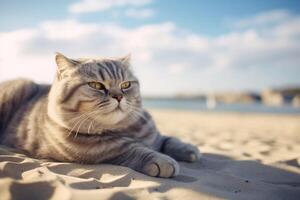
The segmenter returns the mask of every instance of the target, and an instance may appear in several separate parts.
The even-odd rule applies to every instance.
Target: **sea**
[[[152,99],[143,99],[143,107],[151,109],[168,109],[183,110],[203,112],[224,112],[247,113],[253,113],[276,114],[283,114],[300,115],[300,107],[293,107],[292,105],[286,104],[279,106],[267,106],[263,104],[259,103],[239,104],[240,103],[230,104],[218,103],[214,103],[214,105],[209,105],[205,100],[191,99]]]

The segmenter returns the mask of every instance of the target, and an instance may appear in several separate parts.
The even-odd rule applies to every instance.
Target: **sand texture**
[[[283,116],[248,114],[202,113],[165,110],[152,110],[151,112],[158,126],[163,134],[175,136],[198,145],[203,155],[200,161],[196,163],[180,163],[180,175],[171,179],[156,178],[147,176],[125,167],[109,165],[85,165],[39,160],[27,157],[21,152],[0,145],[0,199],[55,199],[59,200],[72,199],[84,200],[93,199],[109,200],[120,199],[125,200],[138,199],[145,200],[150,199],[177,200],[200,199],[248,199],[263,200],[290,199],[300,200],[300,116]]]

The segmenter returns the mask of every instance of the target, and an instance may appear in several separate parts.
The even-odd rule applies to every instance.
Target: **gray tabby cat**
[[[56,160],[83,163],[109,163],[128,167],[151,176],[164,177],[176,176],[179,172],[179,165],[175,160],[191,162],[198,160],[200,153],[196,147],[182,142],[175,138],[161,136],[150,116],[142,107],[138,80],[133,74],[130,69],[129,57],[114,59],[70,59],[59,53],[55,56],[58,68],[56,77],[52,86],[37,84],[31,81],[22,79],[5,82],[0,85],[0,123],[1,143],[13,147],[24,150],[30,155],[37,158],[48,158]]]

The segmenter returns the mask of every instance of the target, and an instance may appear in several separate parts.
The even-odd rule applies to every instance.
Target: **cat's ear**
[[[129,54],[125,56],[120,58],[119,60],[120,60],[124,67],[125,65],[125,68],[129,68],[131,64],[131,54]]]
[[[62,54],[58,52],[56,52],[56,55],[55,60],[58,68],[57,72],[61,75],[67,71],[71,69],[76,67],[76,65],[80,64],[76,61],[69,58],[68,58]]]

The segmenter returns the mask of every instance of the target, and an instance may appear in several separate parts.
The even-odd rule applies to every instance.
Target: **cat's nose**
[[[122,99],[123,97],[123,95],[117,94],[116,95],[112,95],[112,98],[116,99],[119,103]]]

